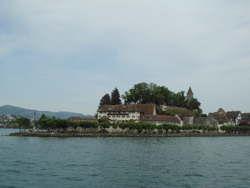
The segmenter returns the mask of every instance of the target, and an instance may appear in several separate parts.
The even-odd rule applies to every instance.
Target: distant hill
[[[27,109],[13,106],[9,105],[5,105],[1,107],[0,108],[0,114],[5,115],[18,115],[29,118],[34,118],[34,112],[36,112],[35,119],[39,119],[43,113],[44,115],[45,113],[46,117],[53,117],[53,116],[57,118],[66,119],[72,116],[87,117],[94,117],[90,115],[84,115],[80,113],[68,112],[63,111],[59,112],[41,111]]]

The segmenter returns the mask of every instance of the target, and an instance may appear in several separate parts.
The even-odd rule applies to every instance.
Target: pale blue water
[[[180,187],[250,187],[250,137],[223,137],[175,138],[29,138],[0,136],[0,187],[92,187]],[[14,130],[0,129],[0,135],[7,134]]]

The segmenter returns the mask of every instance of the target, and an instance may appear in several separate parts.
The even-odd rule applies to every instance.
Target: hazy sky
[[[250,112],[250,17],[250,0],[237,1],[227,0],[201,0],[197,1],[181,0],[176,1],[164,0],[128,0],[124,1],[110,0],[35,0],[0,0],[0,81],[1,85],[0,96],[0,106],[7,104],[30,109],[57,111],[68,111],[94,115],[96,111],[102,96],[117,87],[121,95],[135,84],[142,82],[151,83],[168,87],[171,91],[178,92],[182,90],[187,91],[191,84],[194,95],[201,103],[201,107],[205,113],[217,111],[221,107],[225,110],[240,110],[244,112]]]

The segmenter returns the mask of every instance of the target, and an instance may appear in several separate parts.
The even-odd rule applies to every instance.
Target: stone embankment
[[[224,136],[222,137],[229,136],[250,136],[250,134],[224,134],[210,133],[200,134],[196,133],[182,134],[179,133],[175,134],[133,134],[127,134],[122,133],[120,134],[114,133],[110,134],[106,133],[82,133],[53,133],[55,134],[47,133],[26,133],[23,132],[19,133],[12,133],[8,136],[12,136],[31,137],[63,137],[61,138],[70,137],[213,137]]]

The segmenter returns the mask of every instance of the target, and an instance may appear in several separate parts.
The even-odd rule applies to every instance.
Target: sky
[[[174,1],[170,0],[128,0],[124,1],[110,0],[76,0],[72,1],[64,0],[0,0],[0,82],[1,86],[0,95],[0,106],[9,105],[31,109],[53,111],[66,111],[94,115],[98,107],[101,97],[107,93],[111,94],[112,90],[117,87],[121,95],[140,82],[152,83],[167,87],[173,92],[186,91],[191,86],[195,98],[199,100],[204,113],[215,112],[221,107],[226,111],[239,110],[243,113],[250,112],[250,81],[249,77],[250,69],[250,0],[237,1],[229,0],[201,0],[197,1],[185,0]]]

